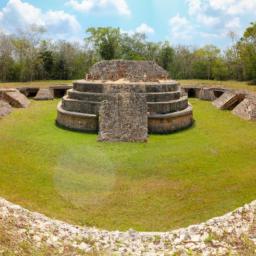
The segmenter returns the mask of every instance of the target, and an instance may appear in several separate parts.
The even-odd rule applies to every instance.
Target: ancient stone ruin
[[[89,73],[86,76],[85,80],[74,82],[73,88],[69,90],[67,94],[58,106],[58,114],[56,122],[60,126],[68,129],[86,132],[99,132],[99,141],[146,141],[149,133],[160,133],[162,134],[174,132],[189,127],[193,122],[193,118],[192,107],[189,105],[187,96],[182,96],[180,88],[177,82],[168,78],[168,73],[155,63],[147,61],[126,61],[116,60],[114,61],[103,61],[93,66]]]
[[[244,100],[233,109],[232,113],[238,116],[243,119],[247,120],[256,121],[256,96],[247,96]]]

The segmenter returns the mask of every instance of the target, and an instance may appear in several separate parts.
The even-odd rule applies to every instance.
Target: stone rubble
[[[6,116],[12,112],[12,108],[9,103],[6,102],[0,99],[0,118]]]
[[[16,239],[31,241],[34,246],[39,249],[43,247],[55,248],[58,252],[56,255],[146,255],[150,256],[153,255],[256,255],[256,225],[255,221],[256,205],[255,201],[221,217],[214,218],[204,223],[168,232],[138,232],[131,230],[125,232],[100,230],[95,228],[79,227],[48,218],[41,214],[31,212],[19,206],[13,204],[3,199],[0,199],[0,225],[2,226],[8,223],[12,223],[12,230],[14,230]],[[77,252],[76,253],[64,254],[67,247]]]

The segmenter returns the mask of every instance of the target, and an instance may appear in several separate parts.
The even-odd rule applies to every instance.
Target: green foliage
[[[173,49],[168,42],[165,42],[162,46],[160,50],[158,63],[166,70],[169,71],[171,71],[171,67],[173,63],[174,59],[174,51]]]
[[[41,36],[44,31],[40,28],[34,28],[15,36],[0,34],[0,81],[27,81],[49,79],[81,79],[93,64],[102,59],[107,60],[115,59],[136,60],[148,60],[156,62],[169,72],[171,77],[175,79],[197,79],[220,80],[239,80],[243,81],[247,80],[256,81],[256,23],[254,22],[246,29],[242,38],[236,43],[234,33],[229,33],[233,41],[233,45],[224,51],[222,51],[214,45],[207,45],[203,47],[197,48],[182,46],[173,47],[167,42],[152,42],[148,41],[145,34],[137,33],[122,33],[119,28],[105,27],[100,27],[96,28],[92,27],[88,29],[84,44],[72,43],[65,41],[60,41],[42,40]]]
[[[117,56],[117,52],[121,35],[120,33],[120,29],[113,28],[109,27],[102,27],[96,28],[92,27],[86,30],[86,32],[90,34],[86,39],[87,42],[92,44],[95,48],[98,53],[101,57],[101,58],[105,60],[109,60],[113,59]]]

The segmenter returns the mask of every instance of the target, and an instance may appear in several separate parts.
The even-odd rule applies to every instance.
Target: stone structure
[[[229,92],[226,92],[221,96],[213,102],[213,105],[219,109],[224,110],[231,110],[244,99],[244,95],[239,94],[231,91],[227,91]]]
[[[99,140],[122,141],[144,141],[148,132],[153,133],[169,133],[189,127],[193,122],[193,118],[192,107],[188,104],[188,100],[187,96],[181,96],[181,91],[177,81],[169,80],[167,72],[153,62],[141,61],[104,61],[94,65],[85,80],[78,81],[74,83],[73,87],[58,106],[58,111],[57,124],[68,129],[77,130],[85,132],[99,132]]]
[[[2,100],[0,100],[0,118],[6,116],[12,112],[12,107],[6,102]]]
[[[0,91],[0,99],[4,100],[9,103],[12,107],[19,108],[27,108],[30,103],[26,96],[25,96],[17,90],[15,89],[3,89],[1,90]]]
[[[136,92],[136,88],[130,85],[125,86],[123,85],[112,85],[108,90],[108,95],[106,99],[102,102],[99,113],[99,125],[100,123],[99,132],[99,141],[119,141],[128,142],[139,141],[143,142],[147,141],[148,131],[147,104],[145,95]]]
[[[44,89],[40,89],[37,93],[37,94],[34,99],[37,100],[53,100],[54,98],[53,90],[48,88]]]
[[[202,88],[201,89],[199,92],[199,99],[209,101],[213,101],[217,99],[217,98],[214,93],[214,88],[204,88],[206,87]]]
[[[160,80],[166,80],[168,77],[168,73],[159,66],[154,62],[150,61],[128,61],[117,60],[113,61],[103,61],[93,66],[86,78],[86,79],[91,80],[105,80],[116,81],[120,79],[125,78],[131,82],[138,81],[146,81],[151,82],[155,81],[156,82]]]
[[[256,96],[254,97],[249,97],[245,98],[242,102],[233,109],[232,113],[242,118],[242,119],[256,121]]]

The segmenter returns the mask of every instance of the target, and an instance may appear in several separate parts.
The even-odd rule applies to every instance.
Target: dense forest
[[[236,40],[233,32],[229,33],[233,41],[232,47],[222,50],[213,45],[209,45],[199,48],[179,45],[174,47],[167,42],[161,42],[157,43],[148,41],[145,35],[137,33],[132,35],[123,33],[118,29],[109,27],[101,28],[89,28],[86,32],[87,36],[82,44],[63,41],[46,40],[44,36],[45,31],[38,27],[33,26],[27,31],[22,32],[18,35],[12,35],[0,34],[0,81],[25,81],[55,79],[68,80],[82,78],[87,70],[96,62],[103,59],[154,60],[171,73],[171,78],[180,79],[200,79],[223,80],[249,80],[256,84],[256,23],[252,23],[245,31],[242,38]]]

